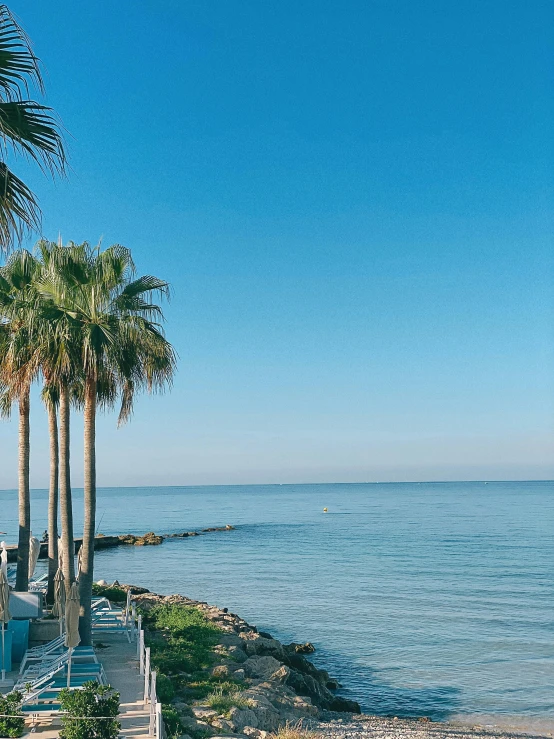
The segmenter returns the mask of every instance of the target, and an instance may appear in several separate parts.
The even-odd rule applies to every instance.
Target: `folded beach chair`
[[[18,683],[32,681],[37,679],[43,675],[48,674],[65,666],[69,660],[69,650],[64,647],[62,652],[52,652],[42,658],[33,664],[29,664],[29,659],[19,671]],[[82,646],[78,646],[71,651],[71,663],[77,665],[82,663],[89,664],[98,664],[98,659],[92,647]]]
[[[65,650],[64,641],[66,636],[62,635],[47,643],[28,649],[25,654],[21,662],[20,667],[19,674],[23,673],[28,662],[41,661],[51,655],[57,656]]]
[[[65,678],[67,683],[68,657],[67,653],[48,666],[44,666],[38,673],[34,673],[27,670],[23,675],[19,676],[16,684],[13,690],[27,691],[27,686],[30,686],[30,693],[40,692],[46,685]],[[71,680],[75,679],[78,680],[85,676],[88,680],[99,679],[104,680],[105,676],[103,668],[95,656],[93,660],[82,663],[73,663],[73,653],[71,659]]]

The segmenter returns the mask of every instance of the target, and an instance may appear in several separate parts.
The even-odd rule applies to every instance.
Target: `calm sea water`
[[[132,582],[162,593],[176,592],[227,607],[283,640],[311,640],[317,647],[316,661],[344,684],[343,694],[358,699],[366,712],[400,716],[416,716],[554,730],[554,482],[487,483],[360,484],[101,489],[98,506],[99,529],[103,534],[152,531],[168,533],[230,523],[238,528],[234,531],[166,542],[153,548],[124,547],[97,554],[96,577]],[[14,492],[2,491],[0,495],[0,528],[15,542],[17,506]],[[46,492],[37,490],[33,499],[33,528],[39,534],[46,526]],[[82,522],[81,492],[76,491],[76,529]]]

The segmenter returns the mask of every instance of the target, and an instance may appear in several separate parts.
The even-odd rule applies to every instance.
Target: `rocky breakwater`
[[[203,699],[188,700],[187,690],[180,690],[171,701],[173,709],[178,713],[185,733],[191,736],[226,734],[254,737],[260,739],[288,723],[302,721],[310,723],[329,716],[329,712],[360,714],[359,704],[336,695],[334,691],[341,686],[325,671],[317,667],[304,656],[315,651],[312,644],[284,644],[267,633],[261,632],[238,616],[223,609],[177,595],[164,597],[130,586],[121,586],[131,588],[138,606],[145,614],[160,605],[195,606],[206,619],[217,627],[217,644],[213,647],[214,661],[208,668],[211,676],[234,686],[234,698],[220,701]]]

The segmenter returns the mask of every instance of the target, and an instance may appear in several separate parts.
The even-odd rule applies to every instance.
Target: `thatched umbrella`
[[[65,606],[65,624],[66,628],[65,645],[69,649],[67,686],[70,687],[71,669],[71,656],[73,648],[77,646],[81,641],[79,633],[79,613],[80,609],[79,588],[78,583],[74,582],[71,587]]]
[[[9,585],[3,569],[0,568],[0,622],[2,625],[2,681],[4,681],[6,672],[5,667],[5,625],[12,619],[9,610]]]

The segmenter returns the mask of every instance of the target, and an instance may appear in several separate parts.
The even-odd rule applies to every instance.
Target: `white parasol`
[[[12,619],[9,610],[9,585],[3,569],[2,567],[0,570],[0,622],[2,625],[2,681],[4,681],[6,672],[5,667],[5,625]]]
[[[77,646],[81,641],[79,633],[79,613],[80,609],[79,588],[78,583],[74,582],[71,586],[65,607],[65,625],[66,629],[65,646],[69,648],[68,665],[67,687],[70,687],[71,671],[71,656],[73,648]]]
[[[1,550],[0,559],[0,566],[4,573],[7,580],[7,573],[8,557],[6,544],[5,540],[0,543]]]
[[[38,559],[40,551],[40,543],[37,538],[32,536],[32,532],[30,532],[29,549],[29,564],[28,575],[30,580],[34,573]]]

